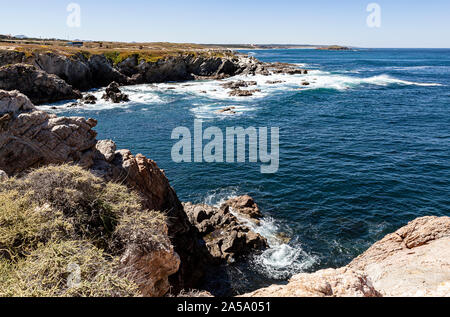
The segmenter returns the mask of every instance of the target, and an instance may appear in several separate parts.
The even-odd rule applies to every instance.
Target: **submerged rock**
[[[219,113],[235,114],[237,113],[233,110],[237,107],[226,107],[228,108],[224,108],[216,112]]]
[[[261,90],[259,89],[248,90],[234,89],[229,94],[229,96],[247,97],[253,96],[255,92],[261,92]]]

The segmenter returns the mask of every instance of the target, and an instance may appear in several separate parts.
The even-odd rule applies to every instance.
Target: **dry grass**
[[[70,241],[58,243],[52,242],[45,246],[38,249],[14,265],[1,260],[0,268],[7,277],[3,282],[0,291],[0,297],[131,297],[139,296],[138,287],[129,278],[118,275],[118,259],[109,257],[100,250],[88,242],[84,241]]]
[[[154,62],[171,57],[190,55],[196,56],[215,57],[232,56],[232,53],[220,47],[208,46],[204,46],[196,44],[172,43],[132,43],[110,42],[85,42],[83,47],[79,48],[66,45],[68,42],[58,41],[41,41],[37,40],[31,41],[20,41],[4,42],[0,43],[0,49],[9,49],[25,53],[25,57],[30,57],[36,53],[53,53],[62,55],[73,58],[80,54],[87,58],[93,55],[104,55],[108,58],[115,64],[117,64],[129,57],[135,55],[139,61]]]
[[[64,165],[60,166],[49,166],[34,170],[21,179],[11,178],[0,183],[0,296],[123,296],[136,295],[133,284],[117,274],[117,259],[127,247],[139,248],[143,253],[162,248],[168,248],[170,243],[167,235],[166,218],[159,212],[143,210],[139,195],[129,191],[125,186],[113,183],[108,183],[77,166]],[[69,263],[75,263],[81,267],[83,276],[81,288],[73,289],[66,289],[67,267]]]

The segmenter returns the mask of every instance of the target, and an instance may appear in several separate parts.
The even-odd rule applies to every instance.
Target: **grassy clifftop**
[[[217,57],[232,56],[233,53],[218,46],[207,46],[195,44],[171,43],[165,43],[161,42],[155,43],[133,43],[111,42],[84,42],[83,47],[74,47],[69,45],[68,42],[55,40],[38,40],[8,41],[4,40],[0,42],[0,49],[7,49],[25,53],[26,57],[31,57],[35,53],[47,53],[49,52],[66,56],[71,57],[82,54],[86,57],[98,54],[102,54],[109,58],[115,64],[119,63],[129,57],[135,55],[141,60],[148,62],[154,62],[169,57],[184,55],[189,55],[209,57]]]

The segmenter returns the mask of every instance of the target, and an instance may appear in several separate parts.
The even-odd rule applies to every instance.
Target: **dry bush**
[[[113,241],[115,241],[117,246],[124,246],[131,247],[145,253],[160,249],[169,249],[171,244],[167,233],[166,216],[158,212],[152,211],[145,213],[139,212],[131,214],[127,214],[122,217],[120,222],[117,227],[115,232]]]
[[[0,291],[0,297],[131,297],[140,296],[137,286],[129,278],[118,275],[118,259],[108,257],[100,250],[88,242],[82,241],[70,241],[59,243],[50,243],[46,246],[38,249],[25,258],[19,261],[13,268],[4,263],[0,265],[0,270],[6,271],[7,280],[3,282]]]
[[[165,216],[161,212],[143,210],[139,196],[123,185],[108,183],[77,166],[64,165],[60,166],[49,166],[35,170],[22,178],[12,178],[0,182],[0,296],[56,296],[122,296],[137,295],[128,278],[119,277],[117,260],[128,247],[137,248],[145,254],[154,250],[170,248]],[[81,286],[75,289],[66,289],[67,267],[72,262],[81,267],[83,277]]]
[[[64,237],[69,238],[74,236],[74,232],[72,224],[64,219],[62,213],[50,209],[49,205],[41,207],[32,203],[16,191],[9,191],[7,192],[0,192],[0,256],[9,260],[13,260],[17,257],[23,256],[36,248],[41,243],[54,239],[58,239]]]

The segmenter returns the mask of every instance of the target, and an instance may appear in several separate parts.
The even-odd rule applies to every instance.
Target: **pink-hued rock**
[[[351,270],[347,268],[322,270],[312,274],[300,274],[293,277],[286,286],[275,285],[243,296],[247,297],[376,297],[380,295],[374,288],[364,273]]]
[[[423,217],[415,220],[399,230],[376,243],[362,255],[349,264],[350,268],[364,271],[372,281],[375,288],[385,296],[450,296],[450,217]]]
[[[223,204],[221,208],[229,207],[235,212],[247,217],[251,219],[258,219],[262,218],[261,212],[258,206],[253,199],[253,198],[247,195],[242,196],[230,199]]]
[[[344,268],[336,270],[325,270],[310,274],[301,274],[294,276],[287,285],[275,285],[243,296],[256,297],[276,296],[281,297],[287,296],[296,297],[323,296],[380,296],[395,297],[450,296],[450,217],[423,217],[413,221],[393,234],[388,235]]]

